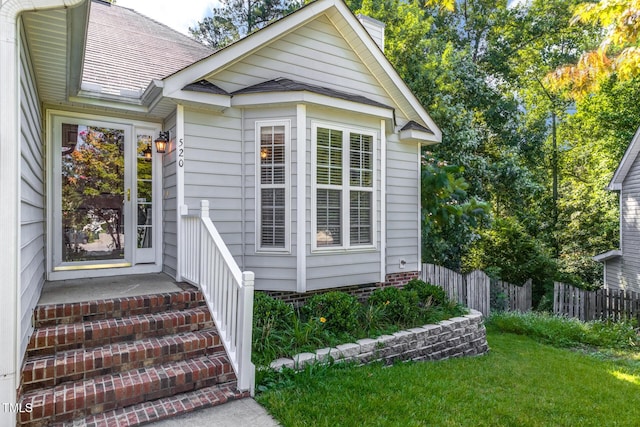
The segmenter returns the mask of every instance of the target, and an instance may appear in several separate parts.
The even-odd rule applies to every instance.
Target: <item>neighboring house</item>
[[[620,239],[619,248],[595,256],[594,260],[604,263],[604,287],[611,289],[620,289],[640,292],[640,160],[637,156],[640,152],[640,128],[635,134],[609,184],[608,189],[619,192],[620,218]]]
[[[215,53],[192,40],[131,10],[99,1],[73,0],[3,0],[0,12],[0,147],[0,233],[2,240],[0,299],[4,302],[1,318],[0,402],[14,402],[20,366],[32,329],[32,315],[45,281],[164,272],[180,281],[183,277],[183,216],[199,214],[201,200],[210,201],[210,216],[240,268],[255,272],[255,289],[297,293],[413,277],[420,270],[420,145],[440,142],[441,132],[382,53],[385,26],[364,16],[359,21],[341,0],[320,0]],[[166,153],[156,153],[155,142],[161,132],[169,132]]]

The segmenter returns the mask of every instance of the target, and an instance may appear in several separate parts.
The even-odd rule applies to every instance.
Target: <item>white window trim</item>
[[[256,226],[255,231],[255,247],[256,253],[291,253],[291,151],[291,120],[267,120],[267,121],[255,121],[255,198],[256,202],[255,207],[255,222]],[[285,181],[284,185],[285,191],[285,244],[283,248],[261,247],[262,228],[261,217],[261,190],[263,186],[261,182],[261,168],[260,149],[261,145],[260,136],[262,127],[271,127],[274,126],[284,126],[285,132]]]
[[[312,170],[311,195],[311,219],[312,223],[311,232],[311,249],[313,253],[332,253],[367,251],[377,250],[377,194],[379,190],[378,181],[378,133],[374,130],[367,128],[361,128],[353,126],[347,126],[325,122],[312,121],[311,126],[311,166]],[[343,177],[343,186],[331,186],[325,185],[321,188],[334,188],[342,191],[342,224],[343,244],[339,246],[317,246],[317,192],[318,188],[317,179],[317,128],[324,128],[343,132],[343,147],[347,147],[347,154],[349,145],[349,133],[356,133],[371,136],[373,141],[372,154],[373,173],[372,180],[373,184],[371,189],[372,197],[371,204],[372,208],[371,217],[372,222],[371,227],[372,244],[351,245],[350,236],[350,191],[360,191],[364,188],[350,185],[350,169],[349,156],[343,156]],[[367,187],[363,189],[369,191]]]

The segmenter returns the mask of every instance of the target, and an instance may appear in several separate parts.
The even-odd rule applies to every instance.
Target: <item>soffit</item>
[[[22,17],[23,26],[26,34],[34,72],[40,99],[45,102],[65,102],[67,98],[68,54],[67,12],[64,8],[59,10],[50,10],[24,13]]]

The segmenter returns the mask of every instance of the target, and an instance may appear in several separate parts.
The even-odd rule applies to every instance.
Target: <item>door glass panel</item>
[[[152,214],[153,193],[152,188],[152,169],[153,165],[152,146],[152,135],[137,135],[137,248],[152,248],[152,237],[153,233]]]
[[[124,205],[125,189],[124,168],[125,164],[124,147],[124,130],[119,129],[70,124],[62,124],[61,168],[62,198],[62,262],[124,259],[125,225]]]

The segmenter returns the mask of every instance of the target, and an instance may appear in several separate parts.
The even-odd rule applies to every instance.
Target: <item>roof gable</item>
[[[636,132],[624,155],[609,184],[608,189],[616,191],[622,189],[622,185],[637,158],[640,151],[640,127]]]
[[[205,79],[228,92],[235,92],[247,87],[284,77],[297,82],[365,98],[372,101],[398,110],[400,116],[425,126],[432,131],[428,141],[437,142],[441,141],[441,132],[359,21],[341,0],[318,0],[309,4],[290,15],[164,79],[163,95],[167,97],[180,98],[180,91],[188,84]],[[326,71],[335,62],[346,66],[338,72]],[[314,49],[313,43],[327,47],[332,50]],[[309,57],[304,58],[301,53],[305,48]],[[322,36],[315,38],[309,34],[314,32]],[[261,75],[251,75],[256,70],[260,70]],[[303,48],[295,52],[296,45]]]

